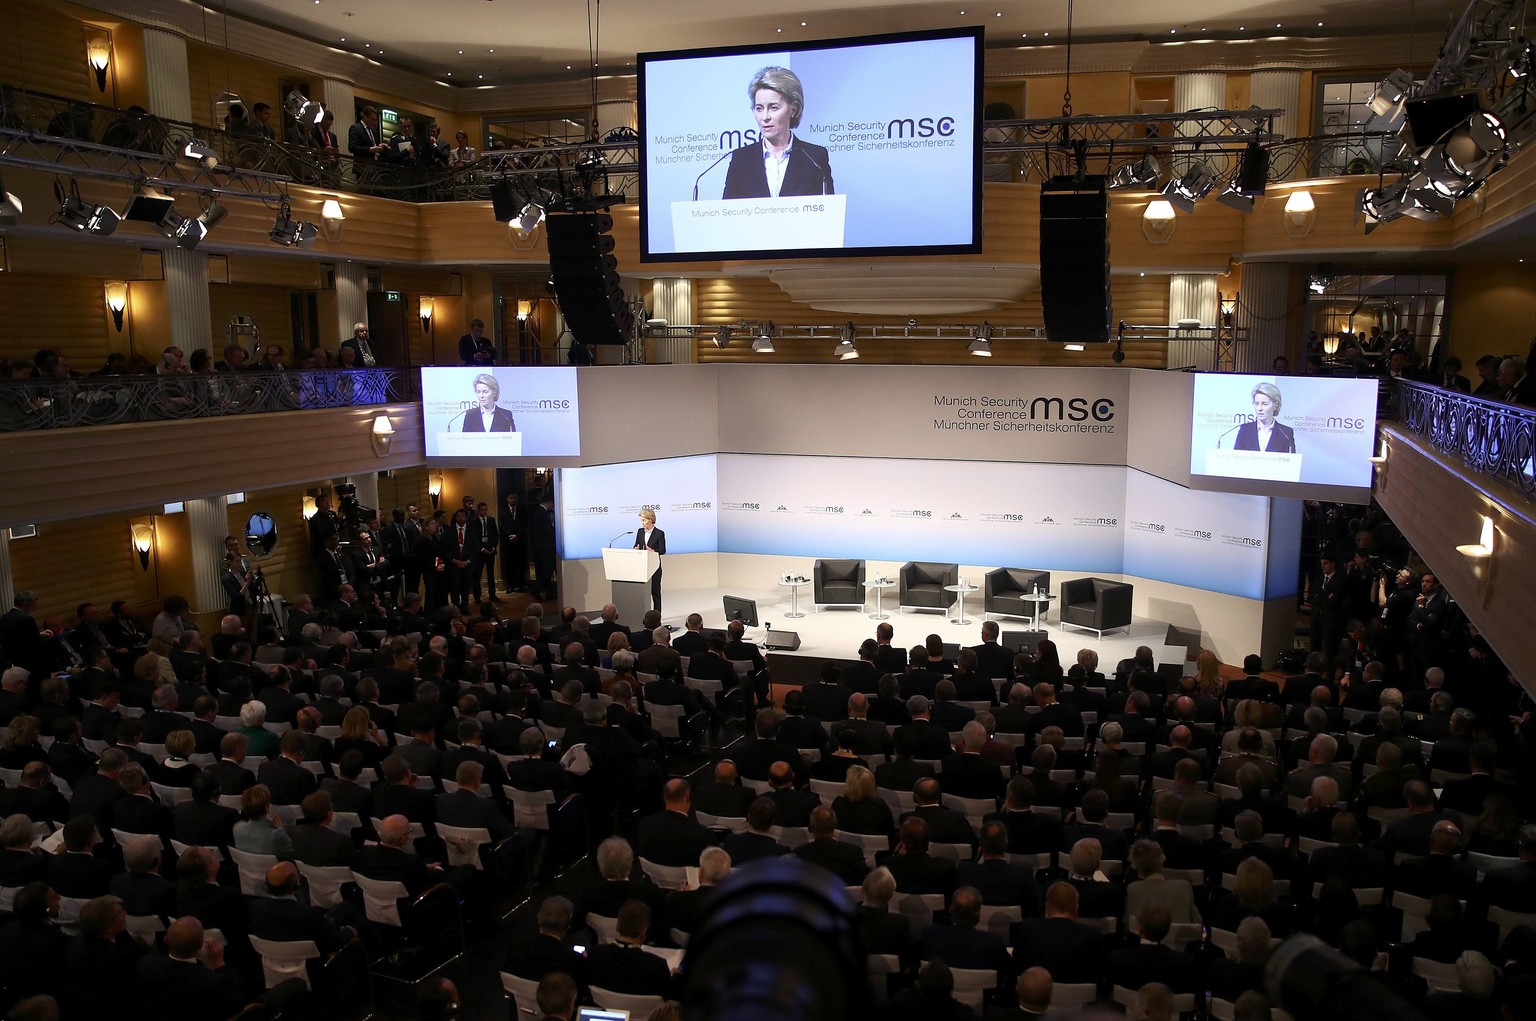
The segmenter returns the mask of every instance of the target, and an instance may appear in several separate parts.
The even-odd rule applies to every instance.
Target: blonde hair
[[[1202,692],[1210,692],[1220,685],[1220,662],[1216,654],[1208,650],[1202,650],[1197,656],[1196,676]]]
[[[366,740],[370,738],[369,726],[371,718],[366,708],[359,706],[353,706],[345,715],[341,724],[340,737],[349,740]]]
[[[845,777],[845,785],[844,796],[848,801],[858,801],[871,800],[879,797],[874,777],[870,770],[863,766],[855,765],[848,768]]]
[[[650,508],[642,508],[639,513],[639,515],[642,519],[650,521],[654,525],[656,519],[656,515],[654,510]]]

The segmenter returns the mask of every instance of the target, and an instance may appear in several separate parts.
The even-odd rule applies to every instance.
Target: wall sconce
[[[516,317],[519,322],[524,322],[529,318],[532,308],[532,302],[528,300],[518,300],[516,308]]]
[[[1491,517],[1484,515],[1482,519],[1482,526],[1479,544],[1473,544],[1457,545],[1456,550],[1463,555],[1476,560],[1485,560],[1492,557],[1494,550],[1494,538],[1495,534],[1494,523]]]
[[[321,218],[326,238],[332,244],[340,241],[345,216],[339,202],[335,199],[326,199],[322,206]]]
[[[1331,357],[1337,354],[1340,344],[1340,338],[1338,333],[1325,335],[1323,339],[1323,346],[1325,355]]]
[[[440,502],[443,486],[443,475],[439,472],[429,473],[428,486],[428,492],[431,503],[434,510],[438,509]]]
[[[126,282],[115,281],[105,283],[105,299],[106,305],[111,314],[116,331],[121,334],[124,326],[124,317],[128,299],[128,286]]]
[[[392,422],[386,414],[380,413],[373,420],[370,439],[377,456],[384,457],[389,453],[394,432]]]
[[[1310,234],[1316,222],[1315,202],[1308,190],[1296,190],[1288,196],[1284,209],[1286,232],[1293,237],[1304,237]]]
[[[419,313],[423,332],[430,334],[435,302],[433,297],[429,295],[422,295],[419,300]]]
[[[94,75],[99,91],[105,93],[108,68],[110,64],[111,44],[110,34],[100,32],[86,41],[87,62]]]
[[[137,556],[142,570],[147,571],[149,567],[150,554],[153,544],[153,530],[151,524],[136,523],[131,526],[131,545]]]
[[[1172,204],[1165,199],[1158,199],[1149,203],[1142,217],[1142,229],[1144,236],[1149,243],[1160,244],[1167,243],[1171,238],[1175,229],[1176,214]]]
[[[310,495],[305,495],[302,500],[302,514],[303,518],[306,522],[313,518],[317,512],[317,504],[314,496]]]

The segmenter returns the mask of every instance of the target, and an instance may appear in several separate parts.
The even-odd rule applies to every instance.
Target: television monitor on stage
[[[639,54],[641,262],[961,253],[981,252],[981,191],[982,29],[962,29],[767,45]]]
[[[1367,502],[1372,481],[1372,463],[1379,381],[1373,378],[1310,377],[1199,373],[1194,380],[1190,459],[1190,487],[1266,496]]]
[[[724,615],[727,623],[739,619],[746,627],[755,627],[759,626],[758,612],[755,600],[749,598],[729,595],[723,595],[723,602]]]

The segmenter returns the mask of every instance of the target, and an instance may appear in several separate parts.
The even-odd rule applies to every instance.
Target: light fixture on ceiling
[[[721,325],[714,333],[712,340],[717,349],[724,349],[729,346],[732,336],[732,328],[728,325]]]
[[[1115,190],[1134,189],[1156,190],[1161,174],[1160,166],[1155,156],[1148,153],[1135,163],[1120,167],[1112,176],[1108,187]]]
[[[1239,188],[1238,180],[1234,178],[1217,196],[1217,202],[1246,214],[1252,214],[1255,203],[1254,198],[1244,194]]]
[[[184,161],[199,165],[208,170],[214,169],[219,164],[219,155],[209,144],[195,138],[188,141],[182,150],[181,157]]]
[[[1172,204],[1167,199],[1156,199],[1149,203],[1143,214],[1142,221],[1143,236],[1152,244],[1166,244],[1172,237],[1176,224],[1176,214]]]
[[[108,72],[111,56],[111,37],[104,31],[97,31],[87,42],[87,61],[100,92],[105,92]]]
[[[766,354],[775,354],[773,336],[776,331],[773,323],[769,321],[762,324],[757,337],[752,344],[753,353]]]
[[[269,233],[269,239],[274,243],[288,247],[309,248],[314,242],[318,233],[316,226],[306,221],[297,221],[292,218],[290,201],[285,197],[281,202],[279,212]]]
[[[124,326],[124,319],[128,302],[129,291],[127,283],[122,281],[109,281],[104,286],[105,304],[111,315],[116,332],[121,333]]]
[[[306,494],[301,501],[301,512],[303,519],[307,522],[311,520],[316,514],[318,510],[316,499],[313,495]],[[434,509],[436,504],[434,500]]]
[[[856,328],[853,322],[849,321],[841,329],[839,342],[834,351],[834,355],[839,361],[857,360],[860,356],[856,346]]]
[[[1207,195],[1214,188],[1215,179],[1208,165],[1202,161],[1193,165],[1181,176],[1168,182],[1161,193],[1168,202],[1186,213],[1193,213],[1197,201]]]
[[[1398,119],[1403,113],[1404,101],[1415,85],[1413,75],[1405,69],[1398,68],[1386,76],[1377,86],[1368,102],[1373,117],[1390,122]]]
[[[991,344],[995,329],[987,320],[974,330],[974,336],[967,349],[968,353],[974,356],[991,358],[993,354]]]
[[[346,218],[339,201],[333,198],[328,198],[322,203],[321,220],[327,240],[331,243],[336,243],[340,241],[344,222]]]
[[[1506,156],[1508,143],[1506,129],[1501,120],[1490,112],[1482,111],[1474,114],[1463,124],[1448,134],[1443,143],[1436,146],[1425,156],[1421,170],[1430,188],[1441,195],[1454,199],[1463,197],[1480,186]]]
[[[546,218],[546,208],[538,202],[528,202],[521,209],[516,217],[511,221],[511,225],[516,229],[525,234],[533,232]]]
[[[307,127],[319,124],[324,117],[325,111],[323,104],[309,99],[295,86],[285,98],[284,107],[291,118],[301,126]]]
[[[8,227],[17,225],[24,210],[23,204],[18,196],[6,190],[2,179],[0,179],[0,227]]]
[[[1311,193],[1303,188],[1292,192],[1288,197],[1284,208],[1285,224],[1288,235],[1295,237],[1304,237],[1310,234],[1316,222],[1316,207]]]
[[[184,222],[178,232],[177,243],[180,248],[195,249],[211,230],[227,216],[228,210],[214,198],[198,217]]]
[[[102,237],[111,236],[121,221],[120,214],[104,206],[88,203],[81,198],[77,182],[72,179],[67,191],[60,182],[55,181],[54,190],[61,207],[51,220],[79,232],[92,234]]]
[[[122,215],[125,220],[144,222],[157,225],[173,210],[174,198],[146,182],[137,187]]]

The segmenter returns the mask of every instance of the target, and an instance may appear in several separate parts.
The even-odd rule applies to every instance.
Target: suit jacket
[[[399,784],[381,784],[372,791],[372,807],[370,813],[374,818],[383,819],[393,814],[403,814],[409,821],[425,824],[435,821],[434,794],[429,791]]]
[[[645,540],[645,530],[643,526],[636,530],[633,548],[638,549],[648,548],[661,555],[666,555],[666,542],[664,530],[657,528],[652,529],[649,544]]]
[[[490,432],[517,432],[513,414],[509,410],[496,406],[493,411]],[[487,431],[484,427],[483,417],[477,408],[471,408],[464,416],[462,426],[460,431],[466,433],[482,433]]]
[[[997,765],[983,758],[978,754],[962,754],[949,755],[942,763],[939,780],[943,792],[959,797],[974,799],[998,799],[1003,795],[1006,784],[1002,772]]]
[[[380,143],[380,139],[377,131],[366,127],[361,121],[349,125],[348,134],[348,151],[354,159],[365,160],[373,160],[377,158],[375,154],[369,151],[372,146]]]
[[[591,948],[588,957],[590,979],[604,989],[624,994],[668,996],[672,983],[671,972],[664,960],[636,946],[608,943]]]
[[[1025,866],[1011,864],[1006,859],[987,859],[979,862],[962,862],[958,864],[957,872],[960,885],[973,887],[980,891],[983,903],[987,905],[1023,907],[1025,916],[1039,911],[1039,899],[1031,869]]]
[[[1536,861],[1527,861],[1513,866],[1488,870],[1484,877],[1481,889],[1482,898],[1489,905],[1523,913],[1536,913]]]
[[[1001,936],[986,930],[972,927],[960,927],[948,924],[935,924],[927,928],[919,939],[920,951],[924,960],[941,959],[953,969],[993,970],[1004,976],[1012,972],[1012,967],[1005,940]]]
[[[675,676],[681,676],[681,654],[669,645],[659,645],[653,643],[637,654],[636,669],[642,673],[659,674],[664,666],[669,666],[673,671]]]
[[[837,743],[841,734],[845,732],[854,733],[853,750],[858,756],[886,754],[890,744],[889,737],[884,725],[877,721],[867,719],[855,719],[849,718],[832,723],[829,729],[832,743]]]
[[[1012,676],[1013,653],[995,641],[982,643],[970,648],[977,656],[977,673],[985,679],[1008,678]]]
[[[863,935],[866,952],[870,954],[889,954],[905,957],[914,946],[909,922],[904,915],[879,908],[862,906],[858,907],[859,925]]]
[[[240,976],[234,968],[227,965],[217,971],[206,968],[199,962],[182,962],[157,953],[148,953],[138,963],[135,970],[135,990],[137,1000],[150,1016],[178,1021],[224,1021],[239,1012],[244,1002]]]
[[[267,786],[271,792],[273,805],[297,805],[308,795],[318,789],[318,777],[305,768],[282,755],[275,759],[262,764],[257,771],[258,782]]]
[[[901,674],[907,669],[908,661],[908,652],[890,645],[877,645],[875,655],[875,665],[882,675],[888,673]]]
[[[1293,428],[1274,421],[1273,426],[1265,451],[1281,453],[1296,453],[1296,448]],[[1240,426],[1233,446],[1234,450],[1259,451],[1257,422],[1245,422]]]
[[[858,692],[872,696],[877,693],[879,680],[883,673],[874,663],[861,660],[844,665],[842,675],[842,686],[846,687],[849,693]],[[808,701],[807,705],[808,713],[810,705]]]
[[[733,866],[737,866],[760,859],[781,857],[790,853],[789,848],[768,835],[747,831],[730,835],[723,842],[721,846],[730,856]]]
[[[1137,880],[1128,885],[1126,893],[1126,917],[1137,916],[1144,905],[1158,902],[1169,908],[1174,923],[1201,922],[1201,915],[1194,902],[1193,888],[1188,881],[1180,879],[1163,879],[1159,880]],[[1144,981],[1134,987],[1139,988]]]
[[[500,842],[513,836],[513,826],[498,804],[492,799],[462,789],[456,792],[439,795],[436,800],[437,822],[451,826],[469,828],[482,828],[488,831],[493,842]]]
[[[1137,989],[1150,982],[1162,982],[1175,993],[1192,993],[1197,991],[1202,973],[1199,961],[1194,957],[1161,944],[1139,944],[1133,947],[1110,951],[1106,958],[1106,971],[1115,985]]]
[[[181,842],[200,846],[227,847],[232,839],[233,826],[241,817],[235,810],[210,802],[188,801],[172,808],[172,826],[174,838]]]
[[[964,813],[939,805],[930,805],[916,807],[913,812],[902,814],[900,822],[911,816],[916,816],[923,819],[927,824],[929,841],[935,843],[969,843],[974,846],[976,842],[975,832]]]
[[[1425,857],[1397,863],[1393,888],[1405,893],[1430,899],[1447,892],[1464,901],[1472,898],[1477,886],[1477,874],[1474,866],[1445,855],[1431,854]]]
[[[323,955],[341,949],[346,940],[345,935],[328,922],[324,910],[291,898],[281,899],[261,897],[252,899],[249,905],[250,934],[262,939],[284,942],[312,940]]]
[[[789,161],[778,193],[779,197],[835,194],[828,152],[825,148],[792,136]],[[722,199],[765,198],[770,196],[762,143],[754,142],[736,149],[730,160],[722,193]]]
[[[1071,983],[1099,982],[1103,974],[1103,955],[1098,950],[1104,935],[1076,921],[1062,918],[1027,917],[1011,927],[1010,940],[1014,948],[1014,968],[1021,972],[1029,967],[1038,966],[1046,968],[1056,982]]]
[[[906,724],[898,728],[893,736],[894,745],[914,758],[925,759],[943,759],[949,756],[952,751],[948,731],[929,720],[918,719]]]
[[[803,861],[820,867],[838,877],[845,885],[852,886],[862,883],[869,871],[862,850],[857,846],[830,837],[821,837],[794,849],[794,854]]]
[[[157,915],[163,917],[174,917],[176,888],[170,881],[154,872],[140,874],[124,873],[112,877],[108,887],[109,893],[122,899],[125,912],[129,915]]]
[[[315,867],[352,866],[356,861],[356,849],[350,838],[328,827],[301,820],[289,830],[295,860]]]
[[[170,808],[146,793],[142,795],[127,796],[114,801],[112,807],[112,827],[132,833],[168,836],[172,828]]]
[[[1008,831],[1008,852],[1016,854],[1036,854],[1057,851],[1061,838],[1061,821],[1055,817],[1027,810],[1006,810],[986,816],[986,821],[1001,821]]]
[[[819,796],[809,791],[802,791],[791,788],[782,788],[771,790],[768,796],[774,801],[777,811],[777,825],[791,827],[803,827],[809,825],[811,812],[821,804]]]
[[[843,684],[831,684],[818,681],[801,687],[806,716],[827,724],[832,724],[845,718],[848,710],[848,700],[854,692]]]
[[[61,896],[65,897],[90,899],[107,893],[113,869],[109,862],[86,853],[67,852],[54,855],[49,861],[46,870],[48,884]]]
[[[711,782],[699,786],[693,793],[693,806],[696,811],[702,811],[709,815],[727,818],[744,818],[749,807],[756,796],[755,792],[749,788],[738,784],[724,785]],[[696,860],[686,864],[696,864]]]
[[[900,854],[893,850],[877,857],[877,863],[889,869],[895,878],[897,890],[904,893],[927,894],[943,894],[947,899],[958,887],[956,863],[948,859],[936,858],[926,852]]]
[[[639,856],[660,865],[673,866],[697,866],[701,852],[715,843],[714,834],[689,816],[668,810],[642,818],[639,826],[637,843]]]
[[[368,878],[386,882],[401,882],[411,896],[415,896],[442,881],[443,873],[429,869],[422,857],[400,849],[381,845],[367,845],[359,850],[354,871]]]
[[[580,989],[585,987],[587,959],[550,935],[536,932],[519,935],[508,946],[503,969],[522,978],[538,980],[553,972],[563,972],[570,976]]]

